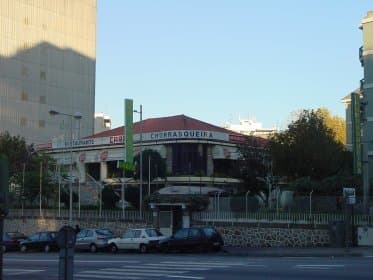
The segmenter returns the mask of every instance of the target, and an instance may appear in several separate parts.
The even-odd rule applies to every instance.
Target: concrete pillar
[[[186,205],[182,205],[182,227],[185,228],[189,228],[190,226],[190,212],[188,208],[187,209]]]
[[[108,170],[107,166],[107,162],[104,162],[104,161],[100,163],[100,181],[102,181],[107,178]]]
[[[152,210],[153,220],[153,225],[155,228],[159,228],[159,208],[153,204],[150,204],[151,210]]]
[[[86,181],[86,166],[84,162],[79,162],[78,160],[77,165],[77,169],[79,181],[82,183],[85,183]]]
[[[209,145],[207,148],[207,166],[206,171],[207,169],[207,174],[205,175],[209,176],[212,176],[214,172],[213,156],[212,153],[212,147]]]
[[[172,174],[172,165],[173,163],[172,158],[173,156],[172,151],[172,147],[171,145],[167,145],[166,148],[166,172],[170,174]]]

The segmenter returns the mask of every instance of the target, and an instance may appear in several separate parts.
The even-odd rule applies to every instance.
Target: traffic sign
[[[352,205],[357,203],[356,202],[355,188],[343,188],[343,196],[345,200],[346,204]]]

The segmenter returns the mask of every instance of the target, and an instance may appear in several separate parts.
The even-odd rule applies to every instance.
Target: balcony
[[[364,95],[364,87],[365,79],[363,78],[361,79],[360,80],[360,91],[361,95]]]
[[[362,45],[359,49],[359,59],[362,67],[364,67],[364,57],[363,53],[364,53],[363,47]]]

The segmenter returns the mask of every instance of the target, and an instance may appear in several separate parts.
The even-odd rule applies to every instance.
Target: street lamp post
[[[42,177],[43,169],[42,171],[43,166],[42,163],[44,162],[40,161],[40,165],[39,182],[39,216],[42,217]]]
[[[27,164],[23,163],[22,180],[22,184],[21,201],[21,214],[23,218],[24,215],[24,198],[25,182],[25,169],[26,165]]]
[[[150,168],[151,164],[151,156],[149,153],[148,162],[148,196],[150,196],[151,190],[151,166]]]
[[[143,168],[142,149],[142,143],[143,133],[142,114],[142,105],[140,105],[140,111],[134,110],[135,113],[139,113],[140,115],[140,195],[139,202],[140,218],[142,218],[142,193],[143,175]]]
[[[72,187],[73,171],[72,173],[73,167],[73,119],[79,120],[83,117],[80,113],[76,113],[72,114],[58,112],[58,111],[51,110],[50,109],[49,114],[53,116],[57,115],[61,115],[70,117],[70,170],[69,191],[69,225],[72,225],[72,210],[73,196]]]
[[[314,191],[315,190],[311,190],[310,194],[309,195],[309,215],[311,219],[312,213],[312,195]]]

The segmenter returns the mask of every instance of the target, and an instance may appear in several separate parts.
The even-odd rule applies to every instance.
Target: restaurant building
[[[165,161],[167,178],[157,178],[151,182],[152,184],[175,185],[203,186],[214,187],[218,186],[227,189],[233,189],[239,186],[241,181],[237,178],[237,174],[233,174],[234,166],[239,158],[238,145],[244,142],[247,136],[184,115],[150,118],[134,124],[134,157],[138,154],[141,146],[143,151],[149,149],[157,151]],[[73,163],[73,174],[80,184],[87,187],[93,183],[112,182],[119,183],[123,181],[119,167],[119,162],[123,160],[124,150],[124,127],[122,126],[81,139],[73,140],[70,146],[70,141],[66,141],[62,138],[57,138],[45,145],[38,145],[37,149],[46,151],[57,160],[58,166],[69,166]],[[131,179],[133,185],[139,183]],[[257,141],[265,141],[259,137]]]

